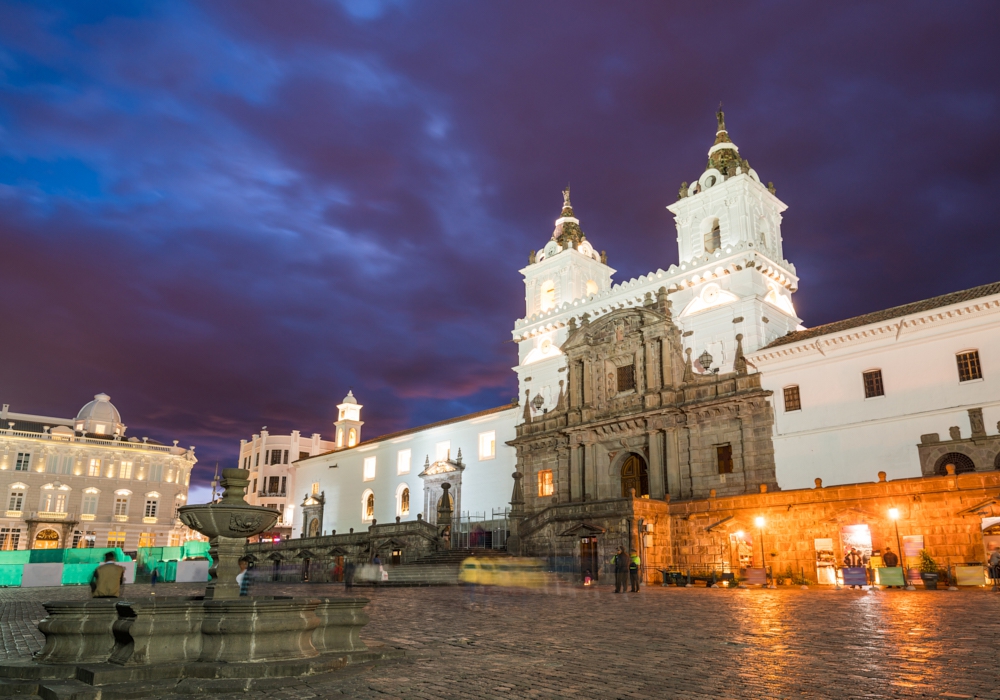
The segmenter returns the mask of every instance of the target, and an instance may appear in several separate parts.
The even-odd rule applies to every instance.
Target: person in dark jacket
[[[628,570],[628,560],[622,547],[618,547],[616,554],[613,558],[613,562],[615,574],[615,593],[620,593],[624,591],[626,587],[627,574]]]
[[[344,566],[344,573],[345,591],[352,591],[355,573],[355,563],[348,558]]]
[[[640,582],[639,574],[640,560],[638,553],[634,550],[632,550],[629,562],[629,572],[631,587],[631,592],[639,592]]]
[[[883,555],[882,556],[882,562],[886,568],[894,568],[899,566],[899,560],[897,555],[887,546]],[[896,586],[887,586],[887,588],[896,588]]]
[[[115,563],[115,552],[106,552],[104,563],[95,570],[91,582],[92,598],[118,598],[120,593],[126,571],[124,567]]]
[[[863,567],[863,558],[856,548],[851,548],[850,552],[844,557],[844,566],[848,568],[859,568]],[[857,585],[852,585],[851,589],[859,589],[862,587]]]

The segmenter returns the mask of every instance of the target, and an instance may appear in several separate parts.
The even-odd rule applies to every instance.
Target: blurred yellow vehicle
[[[548,577],[542,560],[531,558],[493,557],[468,557],[461,564],[459,580],[467,584],[506,587],[533,588],[544,587],[548,582]]]

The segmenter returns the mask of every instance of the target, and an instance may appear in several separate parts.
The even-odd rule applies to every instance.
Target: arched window
[[[348,447],[352,447],[356,445],[357,441],[357,433],[355,428],[350,428],[349,432],[348,443]]]
[[[961,453],[954,452],[946,454],[939,459],[935,468],[935,473],[939,475],[943,475],[947,474],[947,465],[954,465],[956,475],[975,471],[975,465],[972,459],[966,455]]]
[[[309,524],[308,533],[308,537],[316,537],[320,535],[320,522],[319,518],[312,518]]]
[[[374,519],[374,514],[375,500],[374,493],[369,489],[364,492],[362,499],[362,520],[368,522]]]
[[[337,432],[337,436],[336,443],[338,448],[343,447],[344,441],[343,428],[338,428]]]
[[[721,229],[718,217],[710,217],[706,222],[704,236],[704,247],[706,253],[711,253],[720,248],[721,248]]]
[[[397,489],[396,495],[397,503],[396,511],[398,516],[403,517],[409,515],[410,503],[410,494],[408,486],[405,484],[401,484]]]
[[[638,455],[630,454],[622,464],[621,473],[622,497],[630,497],[632,488],[634,488],[636,497],[649,497],[649,485],[648,470],[646,464]]]
[[[598,284],[593,280],[588,280],[586,284],[586,295],[589,296],[596,294],[599,290]]]
[[[556,303],[556,290],[554,281],[549,280],[542,283],[541,287],[540,304],[541,311],[547,311],[555,307]]]

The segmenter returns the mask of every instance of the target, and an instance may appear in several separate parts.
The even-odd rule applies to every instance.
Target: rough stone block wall
[[[759,516],[766,520],[763,530],[764,558],[773,571],[783,574],[788,566],[812,580],[816,579],[815,538],[832,538],[837,563],[842,562],[841,526],[868,524],[873,548],[898,550],[894,524],[889,515],[889,508],[899,509],[899,536],[923,535],[925,548],[942,568],[985,560],[981,518],[1000,515],[1000,471],[959,475],[927,477],[809,489],[701,499],[670,504],[671,526],[671,563],[679,569],[728,568],[734,564],[729,535],[741,530],[753,536],[754,564],[760,566],[760,535],[754,521]]]

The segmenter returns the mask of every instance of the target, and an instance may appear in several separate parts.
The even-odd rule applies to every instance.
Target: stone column
[[[212,559],[212,567],[208,570],[211,578],[206,588],[205,599],[228,599],[239,598],[239,584],[235,581],[239,571],[239,559],[244,555],[245,547],[245,538],[213,537],[210,541],[210,547],[209,554]]]
[[[673,498],[681,498],[681,479],[680,460],[678,436],[678,428],[672,427],[665,432],[666,451],[665,455],[666,487],[666,491]]]
[[[656,499],[662,499],[665,493],[664,476],[664,466],[662,452],[662,432],[658,430],[652,430],[647,434],[647,438],[649,450],[649,479],[650,497]]]
[[[585,478],[586,500],[596,500],[599,498],[598,491],[599,486],[597,476],[597,470],[596,466],[597,458],[597,448],[596,443],[591,442],[584,445],[585,457],[584,469],[585,473]]]
[[[581,487],[582,483],[581,474],[581,445],[577,444],[573,444],[570,448],[570,471],[571,475],[570,484],[570,500],[574,502],[578,502],[582,500],[582,495]]]
[[[560,503],[567,502],[571,497],[572,480],[569,455],[571,449],[563,444],[556,448],[557,459],[555,485],[554,493]]]

